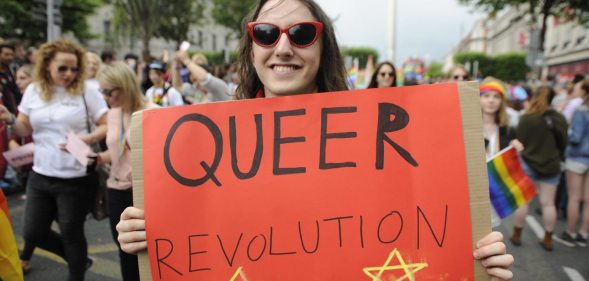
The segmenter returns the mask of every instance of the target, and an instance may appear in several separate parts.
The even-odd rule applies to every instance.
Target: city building
[[[85,44],[88,50],[99,53],[104,50],[111,50],[115,51],[117,55],[117,59],[122,59],[125,54],[132,53],[139,56],[142,52],[143,44],[140,37],[137,36],[129,38],[129,36],[117,35],[119,33],[115,30],[114,19],[114,10],[112,4],[107,4],[98,9],[96,13],[88,18],[88,22],[90,26],[90,30],[99,35],[99,38],[89,41]],[[202,25],[194,25],[190,28],[187,40],[192,43],[191,50],[195,50],[205,52],[217,51],[221,52],[224,51],[229,52],[238,48],[239,40],[231,30],[223,26],[214,23],[210,12],[203,12],[205,18]],[[151,55],[157,58],[161,58],[166,49],[170,55],[174,53],[177,47],[176,42],[168,41],[158,38],[152,38],[150,45],[150,51]],[[212,1],[207,1],[208,5],[206,9],[210,9],[212,5]]]

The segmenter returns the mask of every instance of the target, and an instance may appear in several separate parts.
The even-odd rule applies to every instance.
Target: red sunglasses
[[[299,48],[305,48],[314,44],[323,30],[323,24],[320,22],[299,22],[291,25],[284,29],[280,29],[277,25],[271,23],[261,22],[250,22],[248,25],[248,32],[252,40],[261,47],[270,48],[275,46],[278,42],[282,34],[286,33],[289,40],[292,45]]]

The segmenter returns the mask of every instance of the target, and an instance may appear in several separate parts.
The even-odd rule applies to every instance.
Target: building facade
[[[113,5],[107,4],[97,10],[95,15],[88,18],[88,22],[92,31],[100,36],[98,38],[87,42],[86,46],[88,50],[99,53],[105,50],[113,50],[117,55],[117,59],[122,59],[125,54],[134,54],[140,56],[143,50],[143,44],[141,38],[137,36],[132,37],[128,36],[117,35],[114,24],[114,10]],[[192,43],[191,50],[202,52],[223,51],[229,52],[238,49],[239,40],[235,34],[229,28],[215,24],[210,12],[205,11],[203,14],[205,18],[200,25],[194,25],[189,29],[189,33],[186,40]],[[151,55],[157,58],[161,58],[165,51],[172,55],[177,48],[176,42],[168,41],[158,38],[153,38],[150,42],[150,51]],[[211,9],[212,2],[208,1],[207,9]]]

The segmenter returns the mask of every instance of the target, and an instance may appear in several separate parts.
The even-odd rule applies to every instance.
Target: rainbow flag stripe
[[[9,281],[23,281],[23,276],[17,245],[13,234],[9,216],[7,202],[1,189],[0,190],[0,280]]]
[[[507,217],[518,208],[528,203],[536,195],[534,185],[530,178],[527,176],[521,167],[517,153],[513,147],[509,147],[498,154],[487,162],[487,166],[489,182],[490,195],[491,201],[495,209],[501,218]]]

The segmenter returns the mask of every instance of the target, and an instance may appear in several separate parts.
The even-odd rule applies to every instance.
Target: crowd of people
[[[4,158],[0,158],[0,187],[5,190],[26,188],[26,207],[24,223],[24,247],[20,255],[23,271],[29,272],[34,248],[40,247],[61,256],[67,263],[70,280],[84,280],[85,272],[94,262],[88,255],[84,226],[91,196],[89,187],[96,184],[96,176],[64,149],[68,133],[73,132],[88,145],[105,143],[105,149],[90,160],[90,164],[110,163],[111,172],[107,182],[109,217],[113,240],[118,246],[123,281],[139,280],[136,253],[146,249],[144,212],[133,207],[129,135],[131,114],[144,109],[240,99],[248,99],[347,90],[345,68],[330,20],[313,0],[261,1],[244,21],[244,30],[238,63],[227,67],[210,67],[204,55],[196,54],[190,57],[186,51],[177,51],[172,58],[155,59],[146,56],[143,60],[130,53],[119,61],[113,52],[105,51],[99,56],[68,40],[48,42],[38,47],[27,48],[19,41],[0,41],[0,91],[2,95],[0,110],[0,145],[3,150],[13,149],[30,142],[36,144],[33,165],[11,168]],[[510,85],[491,76],[481,81],[480,94],[483,128],[487,157],[491,157],[512,144],[519,151],[521,163],[527,175],[534,181],[541,207],[546,236],[539,243],[545,250],[552,250],[553,239],[568,246],[586,246],[589,229],[589,208],[580,208],[589,202],[589,81],[581,74],[566,83],[528,87],[523,83]],[[488,268],[489,274],[505,281],[513,278],[509,267],[513,262],[511,255],[506,254],[501,234],[493,232],[481,240],[474,256]],[[368,88],[397,87],[396,67],[390,62],[382,62],[376,68]],[[515,212],[513,233],[509,239],[514,245],[522,245],[522,230],[528,207],[524,206]],[[446,82],[470,81],[469,72],[458,64],[448,72]],[[559,210],[567,215],[567,229],[555,230],[555,224]],[[50,225],[55,221],[59,226],[59,233],[52,230]]]

